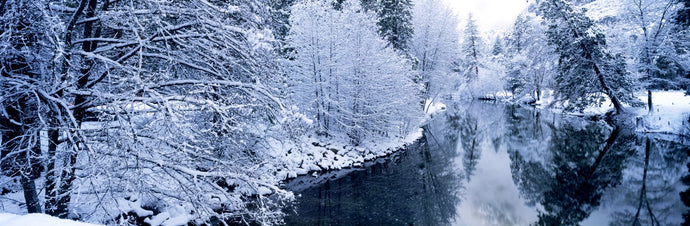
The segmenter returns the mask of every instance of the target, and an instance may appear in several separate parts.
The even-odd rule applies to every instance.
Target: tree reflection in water
[[[675,194],[679,193],[684,187],[680,178],[683,174],[688,157],[684,151],[688,147],[679,143],[650,136],[642,136],[636,139],[636,152],[627,165],[626,171],[631,175],[624,177],[622,184],[613,190],[618,195],[611,198],[610,203],[616,203],[619,208],[612,214],[613,221],[610,225],[679,225],[682,221],[681,217],[682,213],[686,209]]]
[[[594,212],[601,208],[610,208],[603,211],[604,217],[612,221],[585,223],[597,225],[606,224],[615,225],[670,225],[679,223],[680,212],[687,208],[682,207],[677,196],[682,173],[680,169],[689,158],[680,150],[688,146],[676,142],[662,139],[652,139],[635,135],[630,128],[612,128],[592,123],[564,122],[558,119],[546,120],[541,119],[539,114],[508,107],[506,112],[508,120],[507,138],[512,140],[509,144],[509,152],[514,183],[519,187],[521,194],[529,206],[539,205],[538,225],[580,225]],[[608,203],[606,207],[600,207],[602,202]],[[548,141],[546,151],[544,141]]]
[[[450,225],[456,214],[456,207],[460,201],[460,194],[462,190],[462,173],[454,170],[452,161],[458,156],[455,150],[459,132],[452,127],[447,127],[445,123],[456,124],[459,118],[448,115],[438,117],[445,117],[444,121],[438,120],[426,127],[424,137],[406,150],[384,161],[380,161],[362,170],[352,172],[343,177],[329,180],[322,184],[296,192],[301,195],[292,210],[286,210],[289,214],[285,219],[286,224],[291,225]]]
[[[460,121],[460,139],[461,147],[463,150],[463,165],[466,179],[469,182],[475,171],[481,155],[480,143],[482,138],[479,132],[477,118],[470,114],[471,113],[466,113],[464,117]]]
[[[532,223],[538,225],[678,225],[683,221],[682,214],[689,209],[683,205],[678,194],[687,188],[680,181],[686,170],[688,144],[675,137],[669,137],[635,134],[632,128],[611,127],[603,123],[551,114],[518,107],[479,103],[452,107],[443,115],[438,115],[425,129],[425,137],[404,151],[369,166],[295,192],[301,195],[286,220],[287,225],[443,225],[457,224],[480,225],[515,225]]]
[[[556,121],[544,122],[543,126],[539,114],[518,116],[513,108],[508,111],[511,120],[508,132],[510,137],[517,137],[517,140],[509,151],[514,182],[531,205],[538,203],[544,208],[539,211],[537,225],[576,225],[587,217],[600,203],[600,199],[606,188],[614,186],[620,182],[625,161],[631,152],[622,145],[615,144],[626,144],[622,141],[616,142],[620,134],[620,129],[616,128],[610,131],[607,127],[593,123],[587,123],[580,125],[569,123],[563,123],[559,126],[555,125]],[[529,147],[530,140],[551,140],[548,144],[531,145],[538,148],[546,146],[549,150],[525,150],[518,147]],[[522,153],[528,152],[548,152],[540,154],[540,158],[527,160],[523,158]],[[544,130],[548,130],[551,134],[545,135]],[[534,120],[534,124],[524,122]]]

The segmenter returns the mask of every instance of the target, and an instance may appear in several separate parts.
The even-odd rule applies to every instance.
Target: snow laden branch
[[[583,11],[577,11],[569,2],[562,0],[541,1],[540,10],[549,26],[547,33],[549,41],[556,48],[556,52],[560,55],[559,64],[559,74],[555,78],[558,85],[557,90],[562,99],[569,103],[566,109],[573,110],[582,110],[589,104],[602,102],[596,93],[603,93],[612,101],[617,114],[624,110],[622,103],[633,103],[635,99],[632,94],[633,86],[628,72],[625,67],[625,63],[620,55],[615,56],[609,52],[604,34],[598,28],[591,19],[586,16]]]
[[[274,129],[285,108],[278,88],[283,79],[275,60],[271,32],[264,29],[267,8],[262,1],[243,1],[235,4],[204,0],[182,1],[138,0],[130,1],[99,1],[95,0],[61,1],[42,0],[38,1],[19,0],[1,3],[3,68],[0,95],[2,126],[12,132],[3,133],[3,146],[10,144],[7,152],[3,149],[2,163],[24,158],[3,171],[6,176],[17,176],[24,171],[25,192],[33,212],[42,212],[61,217],[75,217],[90,221],[104,221],[99,217],[126,214],[128,210],[116,208],[123,199],[136,196],[161,212],[172,211],[176,205],[182,208],[179,213],[203,223],[214,214],[225,221],[237,216],[263,223],[280,222],[279,202],[291,199],[291,195],[275,186],[279,182],[261,168],[266,162],[268,150],[264,137],[268,130]],[[39,199],[34,180],[44,176],[45,198]],[[77,209],[90,215],[71,216]],[[48,147],[38,148],[44,140]]]
[[[293,26],[287,38],[289,44],[295,51],[294,56],[295,60],[290,62],[288,71],[295,102],[308,117],[316,119],[316,129],[319,134],[329,136],[347,136],[354,146],[374,140],[378,137],[405,137],[411,130],[408,123],[414,124],[419,121],[421,110],[419,106],[421,87],[412,80],[417,76],[412,72],[411,63],[398,53],[376,34],[375,16],[361,10],[356,4],[343,4],[341,10],[335,10],[329,3],[315,2],[306,2],[293,5],[291,22]]]

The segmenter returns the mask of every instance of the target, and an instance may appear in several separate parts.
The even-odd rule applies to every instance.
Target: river
[[[364,168],[351,169],[314,176],[303,176],[287,183],[287,187],[297,194],[294,204],[284,209],[286,225],[552,225],[653,225],[678,225],[683,222],[682,214],[689,210],[682,202],[679,193],[687,189],[680,179],[687,174],[689,142],[685,138],[648,134],[636,134],[631,129],[613,128],[603,123],[521,107],[479,102],[449,107],[447,111],[434,117],[426,128],[424,137],[406,149],[391,156],[368,164]]]

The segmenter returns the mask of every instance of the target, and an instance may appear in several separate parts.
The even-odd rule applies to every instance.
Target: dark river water
[[[339,171],[317,176],[304,176],[292,181],[286,185],[298,195],[294,205],[285,209],[287,225],[567,225],[680,225],[683,221],[683,214],[690,210],[682,203],[680,193],[689,188],[680,179],[687,174],[689,141],[680,137],[633,133],[632,129],[610,127],[604,123],[512,106],[483,103],[473,103],[455,107],[435,116],[426,129],[425,136],[416,143],[388,158],[367,164],[364,168]]]

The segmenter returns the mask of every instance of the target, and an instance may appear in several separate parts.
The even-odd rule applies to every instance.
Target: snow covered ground
[[[13,226],[96,226],[96,224],[92,224],[88,223],[80,222],[53,217],[45,214],[36,214],[18,215],[7,213],[0,213],[0,225]]]
[[[683,91],[653,91],[653,112],[649,112],[646,106],[647,100],[647,92],[638,92],[636,95],[642,103],[646,103],[644,107],[628,107],[624,110],[633,115],[632,119],[637,126],[635,131],[645,133],[659,133],[681,135],[690,135],[690,96],[686,96]],[[590,106],[582,112],[568,113],[568,114],[584,116],[598,115],[602,115],[614,108],[608,99],[600,104]],[[548,108],[556,112],[562,112],[562,105],[554,102],[553,96],[552,92],[545,92],[541,100],[536,102],[536,105],[541,108]]]
[[[686,96],[682,91],[657,91],[653,93],[653,112],[648,112],[648,109],[644,108],[637,108],[631,109],[636,113],[638,122],[637,131],[647,133],[651,132],[658,133],[665,133],[686,135],[690,135],[690,96]],[[646,100],[646,94],[639,95],[641,100]]]

